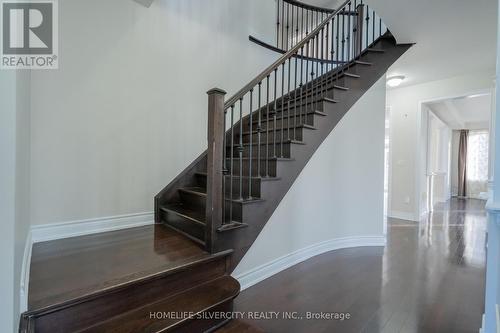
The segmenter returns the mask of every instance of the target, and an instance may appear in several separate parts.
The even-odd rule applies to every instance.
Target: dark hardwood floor
[[[296,312],[304,318],[307,312],[329,312],[350,313],[350,320],[292,320],[274,319],[260,320],[244,318],[245,322],[266,332],[365,332],[369,333],[384,332],[426,332],[452,333],[479,332],[484,308],[485,240],[486,216],[483,201],[453,199],[447,203],[438,205],[433,212],[419,224],[402,220],[388,219],[388,243],[385,249],[372,247],[345,249],[324,254],[292,267],[242,292],[235,302],[235,311],[255,311]]]

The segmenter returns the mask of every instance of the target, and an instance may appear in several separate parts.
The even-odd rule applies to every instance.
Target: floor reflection
[[[453,199],[435,207],[434,211],[419,223],[388,218],[388,243],[385,249],[377,248],[355,248],[330,252],[313,258],[289,269],[243,292],[236,300],[236,311],[322,311],[350,312],[353,318],[347,321],[317,320],[306,321],[262,320],[246,320],[268,332],[439,332],[478,332],[484,310],[485,240],[486,223],[485,201]]]

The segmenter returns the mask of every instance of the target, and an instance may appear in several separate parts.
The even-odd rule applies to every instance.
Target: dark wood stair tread
[[[292,132],[294,128],[296,129],[301,128],[314,130],[318,129],[312,125],[304,124],[298,124],[294,126],[293,125],[289,127]],[[273,128],[271,128],[267,130],[265,129],[261,131],[261,134],[266,134],[266,131],[270,132],[269,133],[273,131]],[[257,135],[258,133],[258,131],[256,130],[251,131],[252,135]],[[250,132],[248,131],[243,131],[243,135],[250,135]],[[279,132],[283,129],[277,127],[276,131]],[[235,137],[239,135],[238,134],[236,131],[234,133]],[[288,129],[289,128],[285,128],[286,132]]]
[[[333,88],[335,89],[344,91],[348,91],[349,89],[348,87],[336,85],[334,83]]]
[[[160,209],[164,211],[170,211],[188,218],[194,222],[199,224],[205,226],[206,219],[206,215],[204,211],[194,210],[196,209],[191,209],[179,203],[180,204],[169,204],[161,207]]]
[[[119,333],[156,332],[167,332],[173,330],[188,321],[195,320],[197,315],[207,312],[219,305],[226,302],[231,302],[239,294],[240,286],[238,282],[230,276],[226,275],[209,282],[205,283],[152,304],[149,304],[137,309],[132,310],[109,320],[98,324],[90,328],[80,331],[82,333],[115,332]],[[163,319],[150,318],[150,313],[159,313],[160,315],[173,313],[178,314],[172,318],[161,318]]]
[[[179,191],[206,198],[206,192],[207,192],[206,188],[198,187],[183,187],[185,188],[180,188]],[[250,204],[259,202],[263,201],[263,199],[257,198],[250,198],[236,199],[232,199],[226,198],[226,201],[231,201],[235,203],[246,204]]]
[[[369,48],[365,51],[379,53],[384,53],[386,52],[382,49],[373,48]]]
[[[159,275],[172,273],[181,268],[207,260],[219,255],[206,252],[195,243],[163,225],[152,225],[91,235],[70,238],[34,244],[32,257],[30,277],[28,310],[33,311],[49,308],[72,302],[84,297],[96,296],[101,293]]]
[[[355,78],[360,78],[361,76],[357,74],[346,72],[343,74],[348,77]]]
[[[279,107],[276,113],[276,119],[281,121],[282,118],[286,119],[291,118],[291,119],[295,117],[298,118],[301,116],[303,117],[307,115],[312,115],[327,116],[327,114],[323,112],[318,110],[312,111],[303,112],[301,113],[297,111],[296,114],[290,114],[290,118],[286,112],[283,117],[282,114],[282,110],[289,111],[288,110],[288,106],[287,106],[283,108],[283,110]],[[258,123],[258,115],[255,115],[252,120],[252,123]],[[261,122],[267,121],[268,117],[264,114],[261,118]],[[274,115],[270,115],[269,118],[269,122],[272,123],[274,119]],[[293,126],[290,127],[293,128]]]
[[[307,142],[284,138],[283,144],[288,144],[305,145],[306,143]],[[277,145],[281,145],[282,142],[279,140],[275,140],[277,141],[265,143],[264,141],[259,144],[262,146],[267,146],[265,145],[273,146],[274,142]],[[251,144],[249,143],[242,143],[243,148],[244,147],[253,146],[258,146],[260,145],[256,142],[255,142]],[[236,143],[232,146],[234,147],[238,147],[240,143]],[[230,142],[229,144],[225,146],[229,149],[231,148]]]
[[[264,182],[267,181],[278,181],[282,178],[278,177],[261,177],[253,176],[255,177],[250,177],[254,180],[259,180]],[[207,173],[205,172],[198,172],[195,174],[203,177],[207,177]],[[233,179],[239,179],[239,175],[232,175]],[[248,180],[249,177],[247,176],[243,176],[243,181]],[[228,175],[225,175],[226,178],[230,178],[232,176]]]

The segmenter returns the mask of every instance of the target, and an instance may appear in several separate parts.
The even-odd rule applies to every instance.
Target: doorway
[[[490,93],[484,93],[444,99],[422,103],[422,122],[426,140],[424,145],[426,162],[422,171],[423,179],[421,186],[424,190],[420,209],[421,213],[431,212],[436,206],[447,202],[453,197],[460,199],[468,198],[488,200],[489,152],[489,132],[491,116],[491,97]]]

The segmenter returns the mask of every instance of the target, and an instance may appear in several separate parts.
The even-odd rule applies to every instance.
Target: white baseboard
[[[249,271],[234,276],[240,283],[242,291],[290,267],[317,255],[334,250],[345,248],[371,246],[386,246],[386,236],[361,236],[359,237],[350,237],[334,239],[321,242],[298,250],[259,266]]]
[[[421,219],[420,218],[416,218],[414,214],[409,212],[395,211],[393,210],[388,212],[388,217],[404,220],[412,221],[417,222]]]
[[[130,228],[153,224],[154,222],[154,213],[146,212],[148,213],[141,213],[90,219],[73,221],[51,224],[32,226],[28,233],[24,251],[21,275],[20,290],[20,313],[27,311],[29,278],[32,249],[34,243],[85,235]]]
[[[154,223],[154,214],[150,212],[146,212],[144,213],[140,213],[89,219],[42,225],[36,225],[32,227],[32,235],[33,243],[52,240],[72,237],[117,230],[148,225]]]
[[[28,303],[28,294],[29,278],[31,258],[33,245],[32,234],[31,230],[28,230],[28,234],[26,239],[21,270],[20,293],[19,297],[20,303],[19,302],[20,309],[20,313],[27,311]]]
[[[497,304],[496,307],[496,321],[497,329],[497,333],[500,333],[500,304]]]

